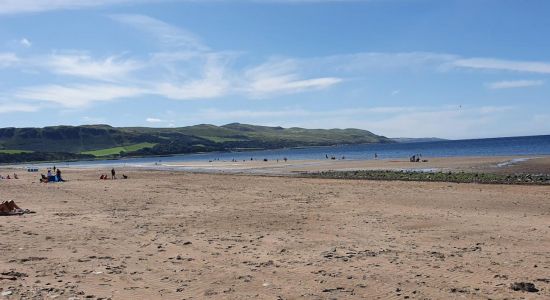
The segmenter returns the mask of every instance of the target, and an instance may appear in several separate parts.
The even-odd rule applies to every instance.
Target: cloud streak
[[[149,34],[160,41],[165,46],[178,48],[180,51],[184,49],[186,50],[204,52],[210,49],[196,36],[192,33],[179,27],[176,27],[157,19],[145,15],[133,14],[118,14],[109,16],[114,20],[133,27]]]
[[[105,6],[146,2],[161,2],[158,0],[144,0],[140,1],[132,0],[0,0],[0,15],[6,15],[30,13],[36,13],[49,11],[62,10],[86,9]]]
[[[302,78],[298,73],[298,62],[290,59],[272,59],[271,61],[245,71],[244,76],[246,84],[243,88],[250,96],[257,98],[262,98],[279,94],[287,94],[296,93],[308,90],[314,90],[325,89],[342,82],[342,78],[332,77],[324,77]]]
[[[545,81],[539,80],[514,80],[510,81],[501,81],[489,83],[488,82],[487,87],[490,89],[501,89],[522,88],[531,87],[543,85]]]
[[[545,74],[550,74],[550,63],[546,62],[532,61],[522,61],[504,60],[492,58],[467,58],[463,59],[459,59],[451,63],[456,67],[476,69],[496,70],[501,71],[525,72]]]
[[[0,53],[0,67],[8,67],[13,65],[19,62],[19,59],[16,54],[12,53]]]
[[[0,14],[8,14],[31,13],[59,10],[74,9],[80,9],[127,3],[133,2],[130,0],[0,0]]]
[[[69,10],[84,9],[125,4],[148,3],[175,2],[206,3],[212,2],[232,4],[236,2],[247,3],[245,2],[260,4],[272,3],[287,4],[304,4],[327,3],[363,2],[370,2],[373,0],[236,0],[238,1],[230,0],[150,0],[0,0],[0,14],[10,14],[33,13],[60,10]]]
[[[6,113],[25,112],[34,112],[39,110],[39,108],[37,105],[23,104],[17,104],[9,103],[11,104],[4,103],[0,103],[0,114]]]
[[[130,59],[124,60],[111,56],[104,59],[94,59],[88,55],[60,55],[56,54],[51,56],[44,60],[45,61],[44,65],[54,73],[65,75],[69,75],[78,77],[89,78],[102,81],[110,81],[121,78],[143,67],[142,63]]]
[[[70,86],[56,85],[48,85],[23,88],[16,92],[15,96],[22,99],[34,100],[48,102],[70,108],[78,108],[85,107],[96,101],[103,102],[111,101],[122,98],[129,98],[144,95],[147,91],[140,88],[103,84],[96,84],[94,85],[74,85]]]
[[[32,43],[26,38],[22,38],[19,42],[21,46],[26,47],[24,48],[28,48],[32,46]]]

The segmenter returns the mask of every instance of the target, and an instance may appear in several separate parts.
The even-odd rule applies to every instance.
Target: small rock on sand
[[[510,288],[515,291],[538,292],[539,291],[535,286],[533,283],[525,282],[515,282],[511,284]]]

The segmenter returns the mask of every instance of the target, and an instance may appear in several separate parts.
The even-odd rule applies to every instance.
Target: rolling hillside
[[[16,156],[25,154],[31,157],[38,157],[42,153],[69,153],[78,156],[90,157],[150,155],[162,155],[199,152],[256,149],[271,149],[289,147],[325,146],[340,144],[387,143],[394,142],[386,137],[376,135],[368,131],[356,129],[312,129],[257,126],[237,123],[220,126],[204,124],[186,127],[174,128],[120,127],[112,127],[108,125],[60,126],[38,128],[0,128],[0,162],[5,162]]]

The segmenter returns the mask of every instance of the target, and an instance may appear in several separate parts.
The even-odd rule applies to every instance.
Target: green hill
[[[219,126],[205,124],[176,128],[114,127],[107,125],[59,126],[39,128],[0,128],[0,162],[7,162],[17,155],[27,154],[27,157],[40,157],[41,153],[49,153],[51,158],[51,153],[57,153],[74,154],[77,159],[80,155],[87,157],[154,155],[164,155],[185,153],[255,149],[272,149],[290,147],[325,146],[341,144],[387,143],[394,142],[386,137],[376,135],[366,130],[352,129],[313,129],[258,126],[237,123]]]

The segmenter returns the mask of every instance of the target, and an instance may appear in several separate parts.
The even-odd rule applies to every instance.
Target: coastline
[[[359,160],[347,159],[332,160],[328,159],[316,160],[272,160],[264,161],[260,160],[210,161],[206,160],[202,161],[169,161],[134,163],[124,160],[110,160],[105,163],[98,163],[88,162],[81,164],[59,164],[60,167],[75,169],[111,168],[109,167],[147,169],[151,170],[205,172],[218,173],[285,174],[306,173],[328,171],[354,171],[358,170],[381,171],[440,172],[462,172],[507,174],[524,173],[550,174],[550,155],[538,155],[534,156],[522,155],[516,156],[439,157],[429,158],[427,162],[411,162],[404,158],[400,159]],[[6,168],[23,169],[25,164],[2,166]],[[45,167],[56,163],[42,163],[37,165]]]
[[[426,162],[409,162],[404,159],[370,160],[310,160],[266,161],[181,161],[140,164],[131,164],[124,161],[113,161],[103,164],[95,164],[91,163],[72,165],[54,164],[39,164],[39,173],[33,173],[37,177],[55,165],[61,169],[75,171],[95,171],[98,175],[109,173],[111,168],[115,168],[119,173],[148,172],[176,172],[202,174],[217,174],[315,178],[402,181],[417,181],[440,182],[506,184],[519,184],[546,185],[550,184],[550,156],[542,156],[503,156],[481,157],[450,157],[430,159]],[[6,173],[2,169],[11,172],[21,173],[26,171],[24,165],[0,166],[0,172]]]

